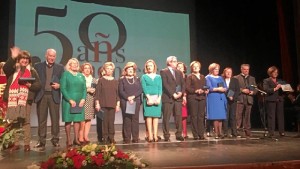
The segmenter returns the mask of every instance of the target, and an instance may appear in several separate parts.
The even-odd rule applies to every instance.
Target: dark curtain
[[[293,82],[293,75],[291,63],[291,58],[290,51],[289,47],[288,34],[287,30],[286,25],[285,13],[284,12],[282,0],[277,0],[278,19],[279,25],[279,29],[280,47],[281,58],[282,72],[282,76],[286,81],[290,83]]]
[[[300,0],[295,0],[293,1],[294,11],[293,9],[294,13],[294,17],[295,29],[295,35],[296,57],[297,55],[295,64],[297,64],[297,69],[296,71],[298,75],[298,79],[297,83],[300,83],[299,81],[300,77]]]

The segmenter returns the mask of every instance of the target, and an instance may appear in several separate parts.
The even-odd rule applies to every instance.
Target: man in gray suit
[[[182,100],[183,94],[185,90],[185,85],[182,73],[176,69],[177,63],[177,58],[174,56],[169,56],[166,61],[168,67],[164,69],[161,70],[160,73],[162,80],[162,85],[163,89],[162,100],[163,122],[163,129],[164,137],[165,141],[170,141],[170,131],[169,122],[171,115],[174,115],[175,123],[176,128],[177,130],[175,134],[176,136],[176,140],[180,141],[184,141],[184,138],[182,136]]]
[[[241,91],[238,97],[236,113],[236,120],[237,128],[238,132],[240,130],[242,126],[241,126],[243,123],[243,127],[245,132],[246,137],[250,137],[251,135],[251,130],[250,132],[251,125],[251,121],[250,119],[251,115],[251,111],[253,103],[253,97],[256,93],[257,92],[255,89],[256,85],[256,81],[254,77],[249,75],[250,65],[248,64],[242,64],[241,67],[241,73],[234,78],[238,79],[240,90]]]
[[[61,99],[59,79],[64,71],[63,65],[55,63],[56,57],[56,51],[53,49],[47,49],[45,55],[46,61],[36,64],[35,67],[40,77],[41,83],[43,87],[41,89],[37,94],[35,100],[37,104],[38,129],[39,142],[35,146],[35,148],[39,148],[40,151],[44,151],[45,149],[47,130],[47,124],[48,110],[49,110],[51,121],[51,131],[52,137],[51,141],[54,147],[59,147],[59,119],[60,115],[59,111]]]

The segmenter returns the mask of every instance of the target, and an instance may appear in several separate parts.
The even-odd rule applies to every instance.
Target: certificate
[[[136,105],[136,101],[135,101],[132,103],[131,104],[128,100],[126,103],[126,109],[125,113],[128,114],[135,114]]]
[[[293,92],[293,90],[290,84],[282,84],[281,87],[282,91],[287,92]]]
[[[234,95],[234,91],[230,89],[229,89],[227,93],[227,97],[233,97]]]

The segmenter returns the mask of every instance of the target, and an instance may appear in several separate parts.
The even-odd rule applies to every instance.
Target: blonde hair
[[[137,65],[133,62],[127,62],[124,68],[123,69],[122,76],[126,76],[127,74],[126,70],[131,67],[134,69],[134,75],[136,78],[136,73]]]
[[[150,62],[152,62],[154,66],[153,73],[156,73],[157,71],[157,66],[154,60],[150,59],[146,61],[144,67],[144,71],[146,74],[149,73],[147,69],[147,64]]]
[[[74,62],[77,63],[78,66],[77,67],[76,71],[79,71],[80,69],[79,63],[78,59],[74,58],[71,58],[71,60],[70,58],[65,66],[65,70],[68,71],[70,71],[70,64]]]
[[[216,63],[213,63],[209,65],[208,69],[210,74],[212,74],[213,70],[218,67],[219,69],[220,67],[220,65]]]
[[[201,63],[198,61],[194,61],[190,63],[190,71],[193,72],[193,70],[192,70],[195,64],[199,64],[199,69],[201,69]]]
[[[90,73],[92,76],[93,72],[93,67],[90,63],[86,62],[87,63],[83,63],[80,67],[82,73],[83,71],[85,66],[88,65],[90,68]]]
[[[106,68],[110,66],[112,66],[113,70],[115,69],[115,66],[113,62],[105,62],[103,66],[102,66],[104,73],[103,75],[107,74],[106,73]]]

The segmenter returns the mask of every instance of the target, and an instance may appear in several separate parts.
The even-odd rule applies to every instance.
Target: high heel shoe
[[[147,142],[151,143],[152,142],[155,140],[151,139],[150,140],[149,136]]]
[[[90,142],[90,141],[84,138],[84,142],[85,144],[89,144]]]
[[[68,142],[66,142],[66,148],[68,149],[72,147],[73,145]]]
[[[77,146],[81,146],[81,143],[74,140],[73,143],[73,145]]]

